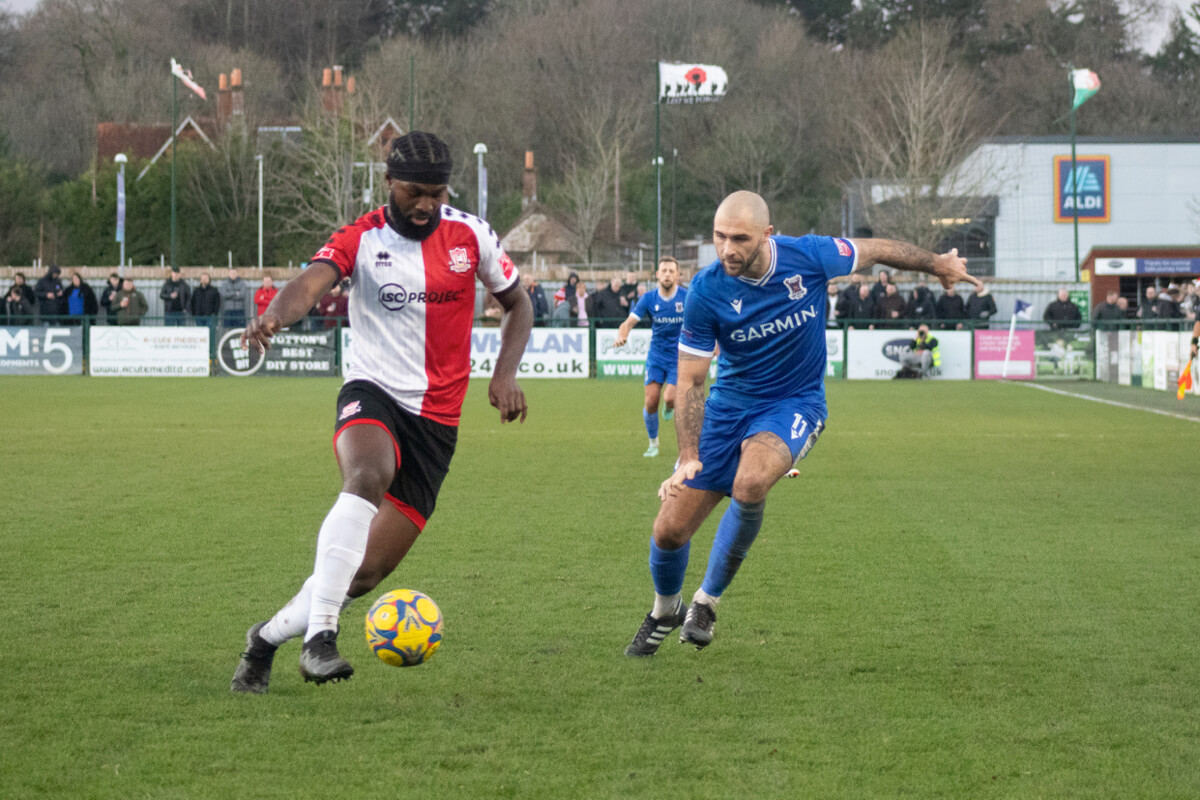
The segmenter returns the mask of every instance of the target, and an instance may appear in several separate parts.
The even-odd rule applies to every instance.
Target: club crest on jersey
[[[450,260],[449,267],[452,272],[459,273],[464,273],[470,270],[471,266],[467,248],[463,247],[458,247],[449,249]]]
[[[684,309],[684,302],[675,302],[675,309],[677,313],[682,313]]]
[[[391,255],[388,251],[384,250],[376,253],[376,258],[375,267],[384,267],[384,268],[392,266]]]
[[[789,300],[798,300],[805,297],[808,291],[803,285],[801,275],[795,275],[790,277],[785,278],[783,282],[788,291]]]
[[[340,421],[357,414],[361,411],[361,401],[355,400],[344,406],[338,418]]]

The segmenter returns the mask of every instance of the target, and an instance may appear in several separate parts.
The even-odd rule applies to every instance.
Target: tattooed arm
[[[852,241],[858,252],[858,270],[864,270],[879,262],[898,269],[922,272],[936,277],[946,289],[960,282],[966,282],[980,286],[980,281],[966,272],[966,259],[958,257],[957,248],[939,255],[905,242],[885,239],[853,239]]]
[[[669,496],[675,495],[686,479],[692,478],[701,471],[702,465],[698,458],[698,446],[705,415],[705,395],[704,386],[712,357],[697,356],[680,350],[677,373],[676,410],[676,428],[679,453],[678,465],[673,475],[661,484],[658,495],[664,500]]]

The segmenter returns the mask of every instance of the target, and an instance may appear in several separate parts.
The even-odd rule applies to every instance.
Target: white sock
[[[649,439],[649,444],[652,446],[656,446],[656,448],[659,444],[659,439],[657,437]]]
[[[720,596],[713,596],[707,593],[702,589],[698,589],[693,596],[692,601],[694,603],[701,603],[709,605],[714,611],[720,599]]]
[[[365,499],[342,491],[322,525],[318,538],[316,558],[311,583],[311,599],[307,624],[306,641],[322,631],[337,629],[338,617],[353,578],[361,563],[367,544],[369,528],[378,508]]]
[[[260,629],[259,635],[272,645],[279,646],[288,640],[302,635],[307,628],[311,596],[311,587],[312,579],[310,576],[305,582],[297,594]]]
[[[659,619],[668,614],[676,611],[681,601],[681,595],[678,593],[668,596],[661,595],[656,593],[652,616]]]

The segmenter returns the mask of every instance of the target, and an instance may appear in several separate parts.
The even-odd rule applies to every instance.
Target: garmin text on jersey
[[[817,318],[817,311],[815,305],[780,318],[756,325],[735,329],[729,337],[735,342],[744,342],[756,340],[775,335],[791,329],[798,328],[807,320]]]

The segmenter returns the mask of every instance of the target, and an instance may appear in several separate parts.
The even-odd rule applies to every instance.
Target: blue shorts
[[[823,407],[803,398],[786,398],[758,404],[747,408],[725,403],[711,395],[705,407],[705,417],[699,443],[699,458],[704,468],[695,478],[685,481],[685,486],[730,495],[739,463],[742,443],[757,433],[772,432],[788,445],[795,466],[814,446],[825,426],[825,412]]]
[[[651,354],[646,360],[644,376],[644,386],[652,383],[676,385],[677,380],[677,371],[678,359],[657,358]]]

